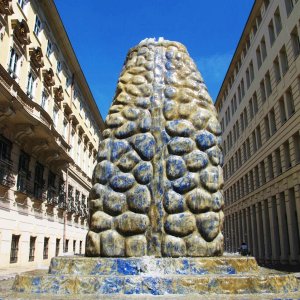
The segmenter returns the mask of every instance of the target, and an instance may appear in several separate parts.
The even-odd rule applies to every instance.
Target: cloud
[[[232,58],[233,52],[229,52],[221,54],[215,54],[195,60],[199,70],[203,77],[211,97],[215,100],[216,98],[222,83]]]

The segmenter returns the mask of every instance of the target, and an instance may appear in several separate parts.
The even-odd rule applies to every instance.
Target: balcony
[[[15,179],[14,175],[12,171],[13,164],[12,161],[8,160],[8,159],[6,160],[0,159],[0,184],[8,188],[10,188],[14,186],[15,184]]]
[[[47,200],[47,196],[44,184],[42,185],[35,183],[34,185],[33,196],[35,199],[41,202],[43,202]]]
[[[30,178],[31,178],[31,175],[29,171],[19,171],[18,175],[17,188],[18,191],[29,196],[32,196],[32,186]]]
[[[47,199],[47,204],[55,206],[59,203],[59,199],[57,191],[57,189],[58,188],[54,187],[49,186],[48,188]]]
[[[67,209],[66,196],[65,192],[61,192],[60,194],[59,192],[58,199],[58,208],[61,209]]]

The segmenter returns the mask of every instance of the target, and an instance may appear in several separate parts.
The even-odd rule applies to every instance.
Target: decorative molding
[[[18,41],[21,45],[26,45],[30,44],[30,30],[25,20],[23,18],[21,21],[17,19],[13,19],[15,20],[12,20],[12,24],[14,35]]]
[[[52,69],[52,68],[47,69],[49,70],[44,70],[43,72],[44,82],[48,88],[49,87],[56,85],[55,84],[54,73]]]
[[[35,48],[33,48],[29,51],[31,59],[31,62],[34,67],[38,69],[44,66],[43,54],[41,48],[39,47]]]
[[[16,125],[15,126],[15,141],[16,139],[19,143],[22,139],[26,138],[31,137],[34,135],[34,126],[26,124],[18,124]]]
[[[0,14],[8,15],[12,15],[13,14],[12,1],[13,0],[0,0]]]
[[[60,102],[62,102],[64,99],[64,95],[62,86],[60,85],[59,87],[55,88],[54,89],[54,97],[55,101]]]

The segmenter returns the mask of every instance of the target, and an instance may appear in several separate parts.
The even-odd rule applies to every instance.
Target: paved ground
[[[66,296],[29,295],[15,293],[11,290],[15,275],[32,270],[32,268],[18,268],[14,269],[10,268],[11,269],[0,269],[0,300],[38,300],[36,299],[45,300],[78,300],[82,299],[87,300],[102,300],[106,299],[110,300],[133,299],[151,300],[156,299],[164,299],[181,300],[186,299],[190,300],[203,299],[207,300],[220,299],[237,300],[272,299],[276,300],[283,299],[300,299],[300,292],[289,294],[281,294],[245,295],[234,296],[222,295],[185,295],[180,296],[168,295],[156,296],[132,295],[128,296],[120,295],[110,296],[106,295],[100,296],[86,296],[82,297]],[[279,266],[275,266],[275,269],[283,272],[292,273],[299,279],[299,285],[300,283],[300,266]],[[36,270],[37,273],[46,273],[48,266],[42,266],[42,269]],[[274,266],[265,266],[266,269],[274,269]]]

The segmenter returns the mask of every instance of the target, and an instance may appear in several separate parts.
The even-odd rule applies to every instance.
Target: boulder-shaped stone
[[[207,211],[209,210],[211,206],[212,198],[210,193],[200,188],[197,188],[188,193],[186,197],[186,201],[189,208],[193,213],[198,213],[202,212]]]
[[[175,101],[167,99],[165,99],[163,109],[164,116],[167,120],[171,120],[176,118],[177,114],[178,107]]]
[[[122,193],[118,193],[113,191],[110,191],[104,199],[103,202],[103,207],[104,211],[112,215],[117,215],[125,211],[127,204],[126,200],[126,196]]]
[[[191,120],[193,124],[196,128],[200,130],[204,129],[206,125],[211,114],[208,110],[202,108],[198,108],[193,114],[191,118]]]
[[[125,107],[122,111],[123,116],[127,119],[130,120],[134,121],[134,120],[138,119],[140,112],[140,110],[136,108],[132,107]]]
[[[128,235],[139,234],[144,233],[149,225],[149,220],[148,216],[128,211],[117,217],[117,229],[122,233]]]
[[[111,228],[112,226],[113,218],[109,215],[101,211],[97,211],[92,214],[90,224],[90,229],[95,232],[100,232]]]
[[[184,160],[181,158],[183,157],[177,156],[172,155],[168,157],[166,161],[166,171],[167,177],[171,180],[181,177],[186,173],[187,169]]]
[[[139,126],[140,130],[142,131],[140,132],[146,132],[150,131],[152,125],[152,121],[150,116],[144,116],[141,120]]]
[[[137,236],[133,236],[127,237],[125,242],[126,254],[127,257],[137,257],[146,256],[147,252],[147,241],[145,236],[143,235],[135,235]]]
[[[223,175],[220,167],[207,167],[207,168],[200,172],[200,180],[203,186],[206,188],[211,192],[217,192],[217,191],[223,184]]]
[[[210,160],[213,165],[223,165],[223,155],[221,150],[218,146],[214,146],[206,151],[207,154]]]
[[[125,120],[120,113],[113,113],[115,114],[110,114],[106,119],[106,124],[110,127],[112,128],[121,126],[125,121]]]
[[[123,139],[128,137],[131,136],[136,133],[137,129],[137,125],[136,122],[132,121],[126,121],[124,124],[115,130],[115,137],[120,138],[118,139]]]
[[[196,232],[191,235],[186,237],[185,239],[187,251],[187,256],[195,257],[199,257],[208,256],[207,249],[208,243],[199,235],[200,234]],[[199,270],[200,272],[202,271],[200,270]]]
[[[208,163],[208,159],[207,154],[199,150],[195,150],[190,153],[184,156],[185,161],[187,166],[189,170],[195,172],[200,170],[206,167]]]
[[[143,160],[149,161],[153,158],[155,151],[155,145],[156,145],[154,137],[149,133],[143,133],[141,134],[136,134],[132,139],[132,144],[134,148]]]
[[[201,130],[196,136],[196,142],[200,150],[205,150],[215,145],[216,141],[215,136],[211,133],[205,130]]]
[[[224,199],[223,194],[219,191],[217,192],[213,194],[212,193],[212,197],[211,206],[214,211],[218,211],[222,209],[224,205]]]
[[[175,236],[185,236],[191,233],[195,230],[196,226],[195,225],[195,218],[192,214],[188,212],[184,212],[184,213],[169,215],[166,220],[164,227],[167,233],[168,233]]]
[[[111,153],[110,158],[112,162],[116,161],[118,159],[125,153],[130,150],[130,148],[128,142],[125,140],[116,140],[111,143]]]
[[[121,171],[126,172],[131,171],[134,167],[140,160],[140,158],[134,150],[131,151],[123,155],[119,160],[116,165]]]
[[[141,162],[134,168],[133,173],[137,182],[141,184],[147,184],[152,180],[153,176],[153,168],[151,163],[149,162],[143,162],[145,161]]]
[[[166,98],[170,98],[171,99],[176,97],[177,92],[176,88],[171,86],[167,86],[164,93],[165,93]]]
[[[219,213],[211,212],[208,212],[197,215],[196,220],[197,226],[199,231],[201,235],[205,240],[209,242],[213,240],[218,234],[220,229],[220,217]]]
[[[94,170],[94,174],[93,177],[95,181],[104,185],[105,185],[114,174],[115,173],[115,169],[114,164],[106,160],[97,164]]]
[[[194,149],[195,144],[193,140],[189,138],[181,137],[174,137],[176,138],[172,138],[170,142],[168,144],[168,148],[170,153],[176,155],[181,155],[186,154],[190,152]]]
[[[185,204],[183,196],[179,194],[172,190],[168,190],[165,194],[164,198],[164,202],[163,202],[165,210],[169,213],[171,214],[183,212],[185,209]]]
[[[124,192],[131,188],[135,182],[135,180],[132,174],[128,173],[119,173],[111,178],[110,182],[110,186],[116,191]]]
[[[197,179],[196,174],[191,173],[187,173],[185,176],[177,179],[172,182],[173,187],[175,191],[181,194],[183,194],[193,189],[197,186]]]
[[[102,256],[111,257],[120,257],[125,256],[125,239],[119,233],[114,230],[108,230],[101,233],[100,238],[101,243],[102,247],[101,248],[101,252]]]
[[[90,192],[89,198],[92,199],[100,199],[98,198],[102,199],[103,196],[106,195],[107,191],[107,188],[101,184],[99,183],[95,183]]]
[[[222,133],[222,131],[220,123],[216,117],[211,117],[209,120],[208,124],[207,125],[207,130],[211,132],[215,135],[221,135]]]
[[[179,119],[179,120],[168,121],[166,124],[166,129],[169,135],[174,136],[188,137],[192,135],[194,131],[194,127],[193,127],[192,123],[186,120]]]
[[[128,205],[131,210],[135,212],[142,213],[146,213],[149,209],[151,201],[151,196],[149,191],[147,187],[143,185],[136,185],[127,193],[127,197]]]
[[[186,254],[186,246],[184,240],[178,237],[170,236],[171,235],[166,235],[163,240],[162,245],[162,252],[164,256],[171,257],[178,257],[185,256]]]
[[[99,234],[92,231],[89,231],[86,237],[86,249],[85,251],[87,256],[100,256],[101,251],[100,242],[100,236]]]

